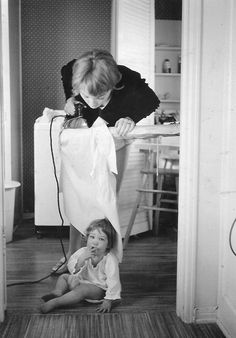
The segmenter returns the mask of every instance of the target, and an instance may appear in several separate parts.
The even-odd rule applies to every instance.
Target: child
[[[58,279],[54,290],[41,298],[46,302],[41,307],[41,313],[47,313],[56,308],[75,304],[84,300],[98,301],[102,302],[96,311],[100,312],[110,312],[113,301],[120,299],[121,287],[119,273],[118,260],[114,254],[110,251],[114,244],[116,237],[116,232],[110,222],[106,219],[100,219],[92,222],[87,230],[87,246],[79,249],[70,257],[68,264],[68,269],[70,273],[62,274]]]

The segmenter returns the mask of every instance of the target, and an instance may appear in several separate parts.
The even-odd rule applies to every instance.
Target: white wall
[[[202,25],[202,37],[200,93],[200,123],[199,138],[200,142],[199,147],[199,180],[197,224],[197,246],[196,287],[196,319],[212,319],[216,313],[217,304],[219,252],[220,210],[220,199],[221,165],[222,129],[224,114],[224,108],[222,99],[227,63],[225,43],[229,43],[227,36],[227,22],[228,18],[227,5],[224,0],[203,0]]]
[[[10,73],[11,95],[12,136],[12,148],[13,166],[12,171],[13,179],[20,180],[19,170],[21,165],[21,157],[20,148],[21,142],[19,142],[21,135],[21,86],[20,73],[21,69],[20,42],[20,37],[19,6],[19,0],[9,0],[9,32],[10,46],[9,44],[10,52]]]
[[[226,2],[222,0],[183,0],[182,61],[181,94],[181,131],[179,210],[178,256],[177,313],[185,322],[198,321],[216,321],[218,314],[218,291],[220,251],[220,232],[223,221],[227,215],[221,213],[221,184],[224,173],[224,163],[222,163],[222,149],[223,145],[225,100],[224,90],[229,79],[227,75],[229,59],[229,53],[226,47],[230,45],[229,28],[229,15],[232,1]]]
[[[6,267],[5,244],[5,239],[3,235],[4,219],[4,174],[3,176],[4,168],[4,147],[3,132],[4,128],[3,109],[3,76],[2,61],[2,57],[0,57],[0,322],[3,322],[5,314],[6,306]],[[0,27],[2,26],[2,4],[0,4]],[[0,29],[0,41],[2,41],[2,30]],[[2,55],[2,45],[0,42],[0,55]]]
[[[21,110],[22,112],[21,103],[21,78],[20,74],[21,70],[20,47],[20,37],[19,4],[19,0],[9,0],[9,39],[10,73],[10,108],[11,134],[11,143],[10,147],[11,159],[11,177],[13,180],[21,182],[21,165],[22,153],[21,144],[22,132],[21,123],[22,119]],[[21,212],[21,188],[17,188],[16,191],[15,209],[16,213],[16,218],[19,219]]]

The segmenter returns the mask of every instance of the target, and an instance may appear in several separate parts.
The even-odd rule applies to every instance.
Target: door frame
[[[178,237],[177,270],[177,282],[176,311],[178,316],[185,322],[193,322],[195,318],[195,314],[196,266],[197,245],[198,199],[198,189],[199,179],[198,174],[199,152],[199,128],[200,124],[199,113],[200,108],[201,62],[202,19],[202,14],[203,0],[182,0],[182,29],[181,58],[182,62],[181,85],[181,105],[180,146],[181,150],[180,155],[179,194]],[[117,9],[114,5],[112,23],[113,31],[117,32],[118,28],[118,24],[116,20]],[[116,50],[115,37],[112,40],[112,49],[115,54]],[[117,2],[114,0],[113,5]],[[191,128],[194,124],[195,128]]]
[[[183,9],[182,14],[182,63],[181,86],[181,121],[180,130],[181,136],[180,141],[181,153],[180,157],[179,212],[178,243],[177,290],[177,314],[186,322],[192,322],[194,317],[195,291],[196,263],[196,240],[197,218],[198,172],[199,136],[199,118],[200,72],[201,50],[202,5],[202,0],[197,1],[193,0],[183,0],[182,5]],[[6,268],[4,261],[5,257],[4,250],[4,243],[2,227],[4,216],[4,203],[3,199],[4,195],[3,164],[3,145],[1,136],[0,143],[0,149],[1,153],[0,164],[0,258],[0,322],[4,319],[6,285],[5,282],[5,274]],[[1,122],[1,135],[3,134],[2,115],[2,110],[0,106]],[[193,123],[195,126],[194,131],[192,127]],[[2,74],[2,65],[0,71]]]
[[[180,101],[181,109],[180,138],[180,150],[179,195],[178,231],[177,270],[177,286],[176,309],[177,315],[185,322],[193,322],[195,318],[195,312],[196,269],[197,247],[198,197],[199,175],[199,153],[200,103],[201,46],[202,30],[202,0],[197,1],[193,0],[182,0],[182,32],[181,55],[181,97]]]
[[[5,166],[4,159],[4,127],[3,104],[3,85],[2,87],[3,79],[2,53],[2,43],[0,43],[0,322],[4,321],[6,306],[6,244],[5,237],[3,232],[4,226],[4,190],[5,192],[4,185],[4,164]],[[0,6],[0,41],[2,41],[2,0]]]

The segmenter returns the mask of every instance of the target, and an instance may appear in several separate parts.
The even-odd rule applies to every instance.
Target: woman
[[[91,127],[98,117],[102,118],[106,123],[108,127],[115,127],[119,136],[123,136],[132,131],[137,122],[149,115],[157,109],[160,102],[157,96],[140,75],[140,74],[122,65],[117,65],[111,54],[106,51],[96,49],[85,53],[78,58],[71,61],[66,65],[62,67],[61,73],[64,90],[66,98],[66,103],[64,109],[67,115],[75,115],[75,103],[80,102],[83,107],[82,114],[86,120],[89,128]],[[117,167],[118,171],[117,180],[117,192],[119,189],[127,158],[127,149],[125,141],[121,140],[116,143]],[[67,259],[77,250],[81,247],[81,237],[78,231],[72,225],[70,228],[70,238]],[[63,273],[66,265],[63,257],[55,266],[52,270]]]

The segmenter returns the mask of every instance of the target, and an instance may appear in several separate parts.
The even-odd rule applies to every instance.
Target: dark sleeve
[[[144,81],[144,79],[142,84],[135,88],[130,96],[131,103],[130,104],[130,108],[129,112],[127,116],[131,118],[135,123],[139,122],[142,119],[148,116],[153,112],[159,107],[160,101],[154,91],[153,91]]]
[[[160,101],[155,93],[141,77],[139,73],[133,72],[132,78],[127,81],[123,89],[119,90],[113,92],[112,98],[108,105],[105,107],[100,116],[109,123],[109,126],[114,126],[117,120],[121,118],[129,117],[136,123],[152,113],[159,107]]]
[[[75,59],[71,61],[68,64],[63,66],[61,70],[61,77],[63,85],[65,95],[66,99],[66,100],[72,96],[73,95],[72,90],[72,73],[74,62],[76,61]]]

